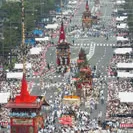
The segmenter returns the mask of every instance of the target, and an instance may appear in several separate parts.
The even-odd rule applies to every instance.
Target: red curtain
[[[57,62],[56,62],[58,66],[60,65],[60,61],[58,57],[57,60]]]

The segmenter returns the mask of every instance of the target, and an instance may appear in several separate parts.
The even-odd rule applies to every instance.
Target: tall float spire
[[[24,5],[24,0],[21,0],[22,7],[21,12],[22,12],[21,17],[22,32],[22,39],[21,48],[22,52],[23,64],[23,77],[21,83],[21,91],[20,95],[16,96],[15,101],[17,103],[27,103],[34,102],[36,100],[36,96],[30,96],[29,92],[28,91],[28,87],[26,79],[26,51],[27,51],[25,43],[25,17],[23,16],[25,16],[24,12],[25,14]]]
[[[63,42],[66,42],[66,38],[64,29],[63,20],[61,24],[59,39],[58,42],[59,44]]]
[[[86,0],[86,8],[85,6],[87,12],[89,9],[88,0]]]

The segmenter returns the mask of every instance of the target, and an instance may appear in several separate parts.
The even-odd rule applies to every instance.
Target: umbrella
[[[26,39],[25,42],[26,44],[30,44],[34,45],[35,44],[35,40],[33,39]]]
[[[69,116],[63,116],[63,117],[59,119],[59,122],[60,124],[72,126],[72,118]]]
[[[43,34],[43,31],[41,30],[35,29],[33,32],[34,35],[39,35]]]

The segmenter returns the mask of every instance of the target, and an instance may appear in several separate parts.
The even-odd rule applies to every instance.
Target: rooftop
[[[37,101],[30,103],[17,103],[13,100],[11,100],[7,103],[5,107],[8,108],[23,108],[36,109],[40,108],[42,105],[49,106],[49,105],[46,101],[44,97],[42,97],[39,102]]]

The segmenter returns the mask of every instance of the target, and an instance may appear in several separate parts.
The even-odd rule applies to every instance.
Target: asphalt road
[[[112,47],[106,45],[104,46],[97,46],[96,44],[95,51],[95,52],[91,59],[90,58],[89,62],[91,65],[92,66],[96,65],[97,67],[97,71],[99,71],[99,72],[105,81],[105,83],[109,82],[108,81],[106,77],[107,77],[106,67],[107,67],[111,58],[113,54],[113,50]],[[106,29],[109,26],[111,18],[112,4],[112,3],[108,4],[104,4],[102,8],[101,7],[102,16],[103,14],[102,21],[104,22]],[[100,120],[104,120],[105,119],[106,109],[106,103],[108,90],[107,89],[107,85],[106,83],[104,86],[104,94],[105,100],[104,104],[100,104],[102,103],[100,101],[97,108],[97,110],[93,111],[92,115],[90,116],[94,117],[97,116],[99,112],[102,112],[102,119]],[[116,41],[115,37],[109,37],[109,40],[108,41],[103,38],[102,39],[101,37],[93,40],[95,43],[110,44],[115,44],[116,42]],[[104,3],[106,3],[110,2],[109,0],[105,0]]]
[[[90,58],[89,59],[89,63],[92,67],[95,65],[97,66],[97,70],[101,75],[101,80],[103,77],[103,81],[105,81],[106,82],[102,84],[101,87],[104,91],[104,94],[105,100],[104,104],[99,103],[96,110],[92,110],[91,117],[91,118],[95,118],[98,116],[99,112],[102,112],[102,116],[101,120],[104,120],[105,118],[106,109],[107,91],[108,93],[107,86],[108,79],[107,75],[106,68],[108,65],[111,58],[113,54],[113,50],[111,46],[107,45],[108,44],[114,44],[117,42],[116,41],[115,37],[112,36],[111,38],[110,36],[108,41],[103,37],[97,37],[99,38],[93,37],[83,37],[75,38],[75,44],[80,44],[77,46],[73,45],[71,48],[71,59],[76,59],[78,55],[80,49],[82,46],[85,50],[86,54],[88,54]],[[31,92],[32,95],[45,95],[47,101],[51,100],[54,101],[54,97],[57,92],[62,91],[58,89],[62,86],[60,85],[66,83],[64,77],[53,72],[51,73],[48,74],[50,75],[45,75],[43,78],[43,82],[48,84],[48,86],[44,86],[42,89],[40,86],[40,78],[35,78],[34,80],[32,79],[34,83],[34,86]],[[108,28],[111,18],[112,4],[109,0],[104,0],[103,5],[101,9],[102,14],[101,19],[102,17],[102,22],[106,25],[104,26]],[[72,20],[71,24],[68,25],[68,27],[75,25],[81,26],[81,18],[82,14],[85,9],[85,0],[84,0],[80,6],[76,14]],[[46,53],[46,59],[48,63],[53,63],[55,66],[56,64],[56,51],[55,47],[50,47]],[[67,36],[67,41],[70,42],[71,42],[72,38],[73,37]],[[93,1],[89,2],[90,9],[91,9],[94,3]],[[91,44],[86,47],[82,44]],[[89,53],[92,52],[92,53],[90,56]],[[52,83],[51,81],[52,79]]]
[[[106,68],[108,65],[111,58],[113,54],[113,50],[111,46],[106,44],[115,44],[116,41],[114,36],[111,37],[110,36],[108,41],[103,37],[97,37],[99,38],[93,37],[79,37],[77,40],[75,37],[75,43],[80,44],[77,46],[73,45],[71,48],[71,59],[76,59],[78,55],[80,48],[83,47],[88,55],[89,59],[89,64],[92,66],[96,65],[97,66],[97,70],[101,73],[101,75],[105,80],[106,83],[107,81]],[[59,91],[58,88],[60,87],[52,87],[52,84],[49,88],[45,87],[41,89],[39,89],[36,85],[33,89],[31,93],[34,94],[40,95],[44,95],[46,96],[46,100],[54,99],[54,94]],[[102,9],[101,7],[102,16],[102,20],[105,25],[107,28],[111,19],[112,4],[111,3],[109,4],[103,4]],[[85,1],[83,1],[78,10],[72,19],[71,24],[68,25],[68,27],[72,26],[73,25],[77,25],[81,26],[81,20],[82,14],[85,9]],[[53,73],[51,73],[49,78],[46,74],[46,78],[43,79],[43,82],[46,82],[51,84],[60,83],[60,81],[63,85],[65,83],[65,79],[62,77],[58,77],[57,74]],[[56,50],[54,47],[50,47],[52,48],[49,48],[46,54],[46,58],[48,63],[54,63],[56,66]],[[93,110],[92,115],[91,113],[91,118],[95,118],[101,110],[102,112],[102,120],[105,119],[106,106],[106,102],[103,104],[99,103],[98,106],[97,110]],[[104,92],[105,102],[107,98],[107,86],[105,83],[104,88]],[[71,42],[72,38],[73,37],[67,36],[67,41],[70,42]],[[90,4],[89,2],[90,9],[91,9],[94,3],[92,1]],[[83,44],[91,44],[87,46],[88,47],[83,46]],[[52,82],[54,83],[50,83],[50,76],[51,78],[52,76]],[[106,2],[104,3],[108,3],[109,1],[110,0],[105,0]],[[91,52],[91,55],[88,54]]]

